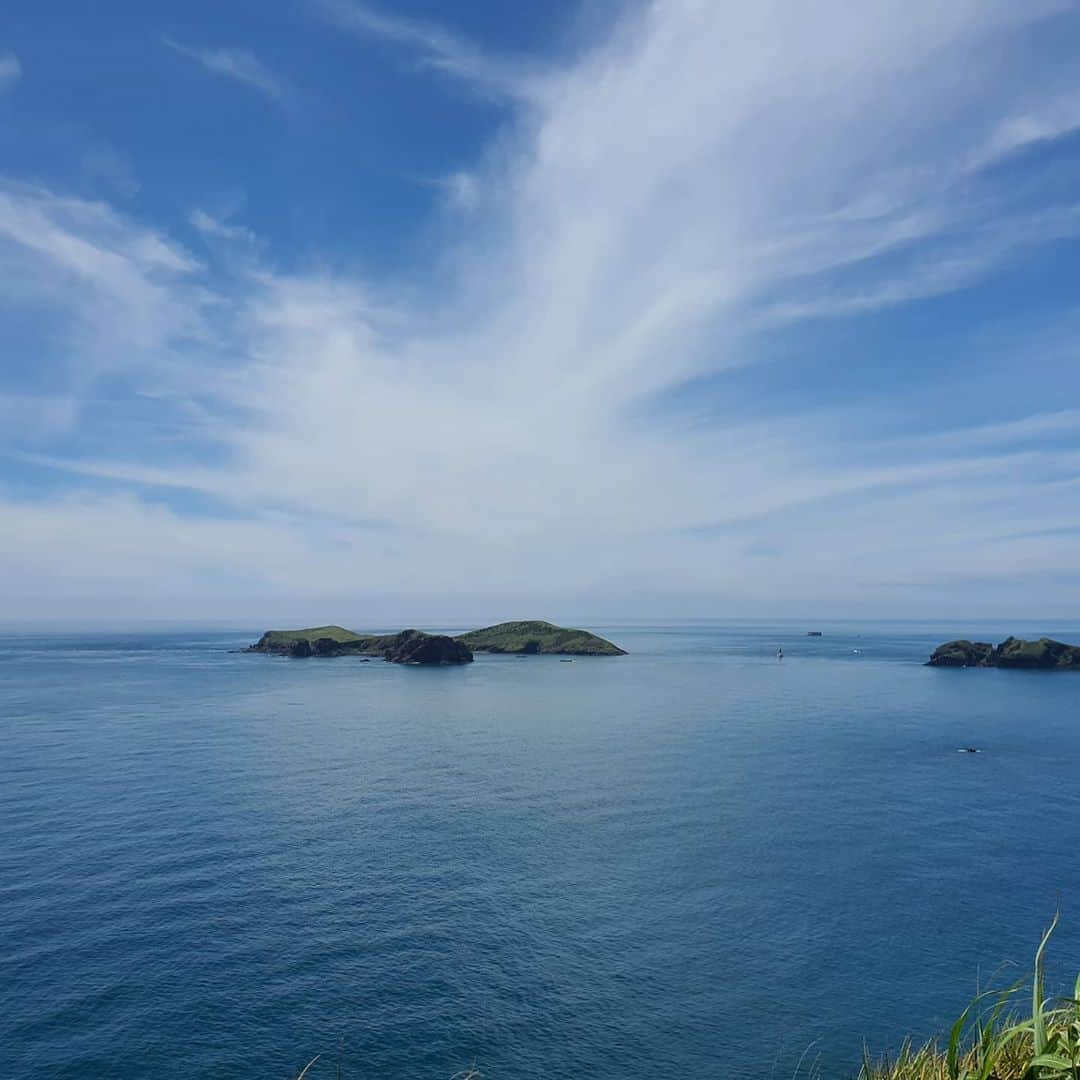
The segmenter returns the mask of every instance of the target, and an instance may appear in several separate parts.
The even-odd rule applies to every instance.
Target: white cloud
[[[0,255],[55,272],[35,295],[90,327],[95,355],[120,353],[131,323],[167,364],[142,378],[208,410],[181,454],[150,441],[133,460],[35,460],[128,491],[105,506],[88,494],[0,507],[19,526],[0,547],[22,586],[65,559],[65,589],[91,589],[92,567],[111,557],[106,593],[126,579],[136,597],[151,579],[218,605],[223,589],[199,584],[211,572],[265,595],[447,597],[464,583],[484,602],[586,603],[591,595],[665,596],[680,604],[754,603],[756,612],[807,607],[851,613],[901,583],[981,575],[1005,583],[1017,564],[1048,581],[1071,564],[1070,539],[1051,530],[1079,522],[1059,496],[1080,465],[1075,451],[1032,449],[1024,438],[1071,431],[1073,417],[1055,397],[994,424],[941,420],[932,445],[853,429],[851,413],[810,401],[778,422],[767,398],[724,402],[740,423],[705,422],[692,408],[657,416],[654,398],[761,356],[760,329],[797,335],[804,319],[869,312],[965,287],[1034,245],[1076,232],[1076,211],[1060,204],[1033,216],[994,187],[965,187],[965,165],[1015,107],[1009,87],[998,82],[1015,6],[981,0],[801,4],[673,0],[632,11],[603,48],[529,86],[528,105],[494,154],[447,184],[477,224],[406,291],[334,271],[286,274],[253,260],[225,281],[166,238],[106,208],[29,189],[0,188]],[[350,6],[361,29],[429,53],[448,72],[493,87],[501,81],[458,38]],[[181,489],[212,500],[229,515],[186,515],[155,504]],[[190,224],[214,239],[247,240],[240,227],[196,210]],[[95,325],[89,316],[103,296],[112,312]],[[1047,585],[1039,596],[1064,605],[1066,594]],[[779,550],[782,571],[754,553]],[[107,520],[123,522],[123,538],[111,540]],[[986,546],[988,531],[1017,537]]]
[[[470,214],[478,209],[480,198],[480,186],[476,178],[472,173],[462,170],[458,170],[441,179],[438,183],[450,208],[463,213]]]
[[[333,24],[351,33],[377,38],[413,51],[419,55],[421,65],[463,82],[483,94],[512,99],[528,99],[538,95],[543,85],[542,72],[529,60],[524,58],[512,59],[488,54],[468,40],[432,23],[387,14],[356,0],[314,0],[315,7]]]
[[[22,66],[16,54],[9,50],[0,52],[0,94],[10,88],[19,81],[22,75]]]
[[[224,220],[198,208],[189,213],[189,222],[199,233],[208,238],[251,246],[258,246],[258,239],[253,231],[243,226],[229,224]]]
[[[274,73],[250,50],[242,48],[194,48],[167,37],[162,40],[170,48],[179,54],[197,62],[209,71],[247,86],[280,105],[287,106],[295,99],[295,93],[287,81]]]
[[[1080,130],[1080,94],[1070,95],[1043,103],[1030,111],[1016,113],[1005,118],[994,130],[984,146],[977,149],[970,162],[971,169],[978,169],[993,165],[1042,143],[1049,143],[1072,135]]]

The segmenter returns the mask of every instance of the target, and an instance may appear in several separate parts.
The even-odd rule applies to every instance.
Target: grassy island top
[[[1070,645],[1044,637],[1036,641],[1031,641],[1010,637],[998,645],[961,639],[948,642],[937,648],[928,662],[928,666],[941,667],[989,667],[1050,670],[1069,670],[1080,671],[1080,646]]]
[[[338,643],[342,643],[360,640],[361,636],[340,626],[334,625],[290,630],[269,630],[262,637],[259,644],[266,647],[283,646],[296,641],[306,641],[311,644],[320,639],[328,639]]]
[[[624,655],[625,651],[612,643],[587,631],[562,627],[543,621],[514,621],[499,624],[460,635],[456,638],[474,651],[501,653],[543,653],[577,655]]]
[[[457,636],[454,640],[468,650],[479,652],[525,654],[554,654],[584,656],[624,656],[625,651],[609,641],[584,630],[562,627],[543,621],[515,621],[479,629]],[[285,653],[298,643],[305,643],[321,655],[378,652],[392,644],[400,635],[361,635],[337,625],[285,630],[266,631],[251,651]],[[332,649],[330,642],[341,648]],[[421,632],[409,631],[415,636]]]

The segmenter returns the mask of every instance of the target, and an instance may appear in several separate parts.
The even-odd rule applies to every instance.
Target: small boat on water
[[[777,660],[782,660],[784,657],[783,649],[781,647],[777,649],[776,656]]]

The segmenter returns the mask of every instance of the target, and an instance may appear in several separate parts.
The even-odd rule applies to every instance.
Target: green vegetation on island
[[[471,662],[473,658],[469,648],[447,635],[435,635],[412,629],[393,634],[362,636],[337,625],[304,629],[268,631],[247,651],[285,655],[295,658],[344,656],[379,657],[392,662],[410,664],[459,664]]]
[[[258,643],[253,649],[268,651],[300,641],[306,641],[312,646],[315,641],[324,639],[339,643],[360,641],[362,636],[340,626],[330,625],[325,626],[292,630],[271,630],[263,634]]]
[[[452,637],[412,629],[393,634],[362,635],[336,625],[288,630],[269,630],[247,651],[285,655],[296,658],[342,656],[380,657],[399,663],[457,664],[472,661],[474,652],[526,654],[557,654],[577,656],[622,656],[626,652],[609,641],[584,630],[565,628],[543,621],[520,621],[504,623]]]
[[[503,623],[459,635],[457,639],[474,652],[611,656],[625,655],[625,651],[607,640],[584,630],[561,627],[544,621],[516,621]]]
[[[1080,670],[1080,648],[1044,637],[1034,642],[1010,637],[996,646],[982,642],[973,642],[965,639],[950,641],[938,647],[927,662],[927,666],[948,667],[990,667],[1037,670]]]

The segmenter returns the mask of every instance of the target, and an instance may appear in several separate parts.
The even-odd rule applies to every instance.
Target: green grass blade
[[[1033,998],[1032,1013],[1035,1057],[1042,1055],[1047,1051],[1048,1039],[1044,1003],[1044,950],[1058,923],[1058,916],[1056,912],[1053,920],[1043,936],[1036,953],[1033,986]]]
[[[1033,1068],[1050,1068],[1058,1070],[1070,1071],[1072,1068],[1072,1062],[1065,1058],[1051,1053],[1047,1053],[1034,1057],[1029,1065]]]
[[[946,1062],[948,1073],[950,1080],[959,1080],[959,1053],[962,1034],[967,1022],[970,1013],[979,999],[977,998],[971,1002],[954,1023],[951,1028],[947,1047]]]
[[[296,1080],[303,1080],[306,1075],[312,1067],[319,1059],[322,1055],[316,1055],[316,1057],[311,1060],[297,1076]]]

